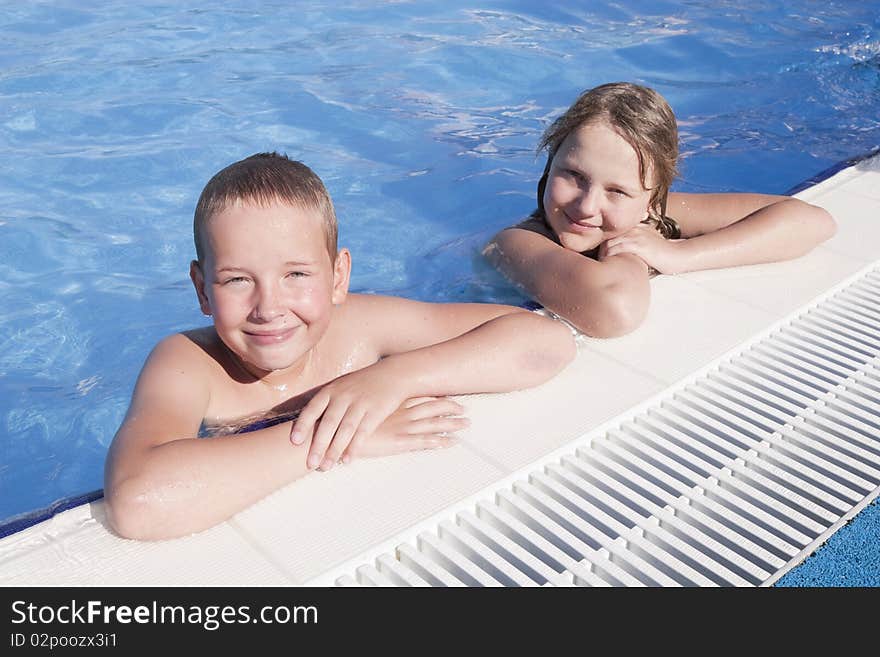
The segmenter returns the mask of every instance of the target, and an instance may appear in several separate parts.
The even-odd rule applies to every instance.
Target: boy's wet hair
[[[328,253],[333,263],[337,254],[337,222],[332,201],[321,179],[306,165],[276,152],[266,152],[253,155],[227,166],[212,177],[203,190],[195,208],[193,228],[195,246],[198,262],[203,264],[205,253],[205,227],[212,216],[237,202],[250,202],[265,206],[279,202],[318,212],[322,219]]]
[[[663,220],[665,216],[666,202],[670,186],[677,174],[678,134],[674,113],[664,98],[653,89],[627,82],[614,82],[595,87],[582,93],[574,103],[546,129],[539,143],[538,151],[547,150],[548,156],[543,174],[538,184],[537,195],[538,207],[533,216],[545,219],[543,197],[552,160],[561,144],[575,130],[589,123],[606,122],[632,146],[638,157],[640,178],[644,187],[649,188],[647,177],[650,171],[654,179],[648,210],[655,220]]]

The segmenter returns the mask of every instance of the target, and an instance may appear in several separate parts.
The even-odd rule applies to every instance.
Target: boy
[[[337,229],[333,205],[320,179],[306,166],[276,153],[260,153],[228,166],[210,180],[200,196],[193,221],[197,257],[189,269],[202,311],[213,318],[213,325],[164,338],[150,354],[137,381],[129,410],[109,449],[105,470],[105,500],[110,525],[123,537],[155,540],[199,531],[216,524],[313,469],[327,470],[354,457],[390,454],[449,445],[449,433],[466,426],[459,405],[444,396],[482,392],[499,392],[535,386],[556,375],[575,355],[573,336],[563,324],[518,308],[488,304],[431,304],[374,295],[348,294],[351,257],[347,249],[336,249]],[[205,440],[198,435],[219,425],[243,423],[242,419],[263,418],[244,435],[221,435]]]

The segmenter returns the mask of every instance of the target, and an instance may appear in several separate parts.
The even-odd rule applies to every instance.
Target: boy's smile
[[[644,187],[639,174],[638,156],[630,144],[604,122],[586,124],[575,130],[562,142],[552,161],[543,198],[546,219],[564,247],[580,252],[589,251],[605,241],[622,234],[646,218],[651,191]]]
[[[254,202],[238,202],[213,215],[206,224],[206,256],[201,266],[194,262],[192,273],[203,311],[212,316],[218,336],[249,372],[258,378],[283,376],[291,368],[301,370],[307,362],[310,352],[319,342],[330,323],[334,304],[341,303],[347,291],[349,258],[347,250],[341,250],[336,263],[331,262],[319,212],[277,202],[264,206]]]
[[[293,336],[295,329],[291,328],[289,329],[282,329],[271,331],[244,331],[245,334],[250,336],[252,341],[256,344],[263,345],[271,345],[283,342]]]

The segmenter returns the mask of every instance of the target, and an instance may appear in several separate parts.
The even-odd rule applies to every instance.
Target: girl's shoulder
[[[533,214],[528,217],[519,223],[509,227],[507,230],[512,229],[521,229],[536,233],[546,238],[563,249],[558,237],[546,221],[541,215]],[[599,248],[598,246],[590,250],[579,253],[584,256],[596,260],[598,259]]]
[[[557,237],[545,220],[540,216],[533,214],[518,223],[508,227],[508,229],[519,229],[526,230],[537,233],[553,241],[558,243]]]

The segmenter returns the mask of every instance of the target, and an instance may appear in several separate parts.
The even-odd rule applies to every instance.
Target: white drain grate
[[[403,586],[542,586],[756,586],[772,584],[879,493],[880,475],[880,270],[873,268],[714,364],[660,397],[451,509],[374,551],[314,580],[312,584]]]

